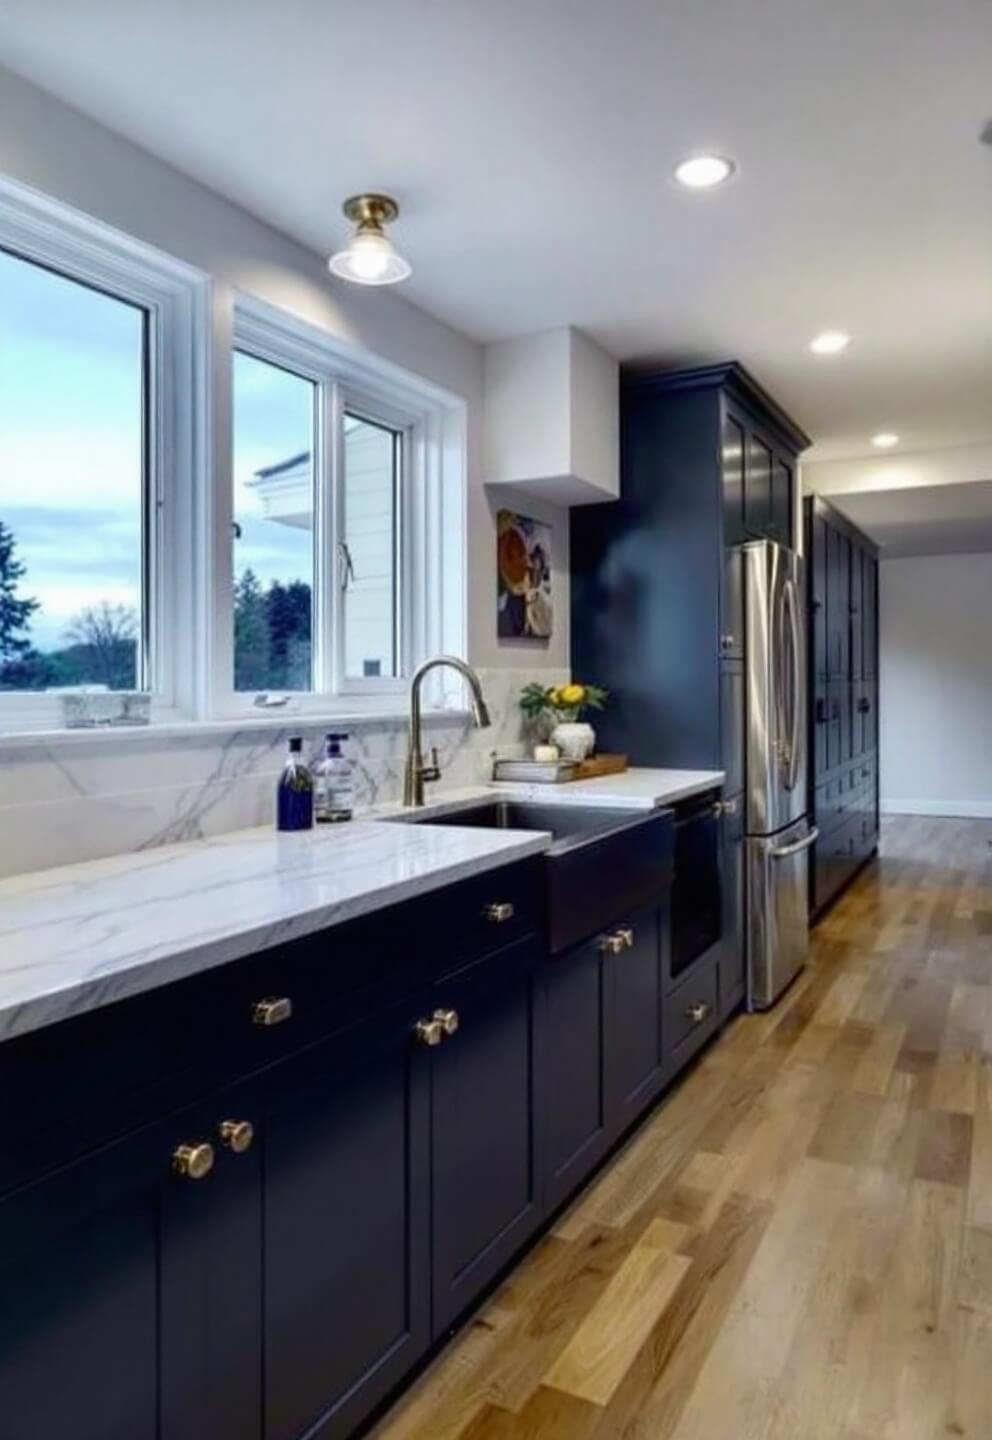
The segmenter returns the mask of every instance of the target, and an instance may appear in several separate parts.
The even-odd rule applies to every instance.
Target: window
[[[0,735],[64,726],[67,688],[147,691],[153,720],[176,721],[241,717],[255,706],[288,712],[373,714],[399,709],[413,663],[427,653],[464,650],[464,403],[260,299],[236,296],[233,343],[227,341],[229,290],[221,284],[212,297],[210,276],[0,176]],[[437,678],[436,703],[462,703],[461,691]]]
[[[444,619],[440,598],[445,583],[457,582],[462,508],[445,505],[437,412],[417,404],[409,390],[343,361],[325,336],[254,301],[241,300],[236,315],[233,384],[232,603],[233,685],[227,704],[234,714],[251,706],[333,711],[338,697],[401,696],[416,658],[447,643],[456,649],[460,643],[458,606]],[[447,540],[448,572],[442,566],[441,526],[455,527]]]
[[[400,649],[401,542],[400,512],[403,439],[402,432],[346,412],[344,424],[344,474],[341,539],[341,575],[344,677],[348,680],[402,676]]]
[[[148,311],[5,251],[0,253],[0,690],[33,692],[86,685],[119,691],[148,685],[148,541],[146,352]]]
[[[234,565],[233,569],[234,681],[235,691],[309,691],[313,689],[313,605],[315,562],[315,502],[313,457],[315,450],[315,383],[246,353],[234,354]]]

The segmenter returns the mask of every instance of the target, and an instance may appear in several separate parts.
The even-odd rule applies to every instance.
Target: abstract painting
[[[553,621],[551,559],[551,526],[509,510],[499,510],[497,518],[498,618],[497,631],[499,637],[545,640],[551,637]]]

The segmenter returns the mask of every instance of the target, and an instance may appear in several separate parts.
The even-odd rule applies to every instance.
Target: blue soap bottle
[[[302,758],[302,737],[294,737],[289,740],[287,760],[277,786],[277,827],[279,831],[300,831],[312,828],[314,809],[314,786],[312,774]]]

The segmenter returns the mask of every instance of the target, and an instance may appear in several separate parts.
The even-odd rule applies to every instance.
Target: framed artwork
[[[510,510],[499,510],[497,517],[497,632],[499,637],[547,640],[552,635],[553,619],[551,559],[551,526]]]

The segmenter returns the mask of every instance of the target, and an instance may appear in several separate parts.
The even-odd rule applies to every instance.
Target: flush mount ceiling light
[[[809,344],[809,348],[814,354],[826,356],[838,354],[847,349],[851,342],[851,337],[844,332],[837,330],[828,330],[817,335]]]
[[[877,448],[884,449],[891,448],[897,445],[899,441],[899,436],[892,432],[879,432],[872,437],[871,444]]]
[[[328,259],[328,267],[333,274],[348,281],[368,285],[385,285],[401,281],[411,275],[411,266],[396,250],[384,230],[385,225],[393,223],[399,216],[398,204],[391,197],[380,194],[364,194],[351,197],[343,203],[343,213],[356,227],[347,245]]]
[[[729,179],[735,168],[733,161],[721,156],[711,155],[701,155],[688,158],[678,165],[674,173],[677,182],[684,187],[694,189],[707,189],[718,185]]]

